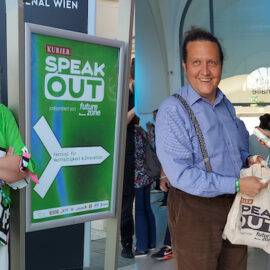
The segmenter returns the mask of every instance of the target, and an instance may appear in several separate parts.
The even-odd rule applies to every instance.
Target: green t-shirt
[[[1,155],[4,156],[6,151],[9,147],[13,147],[14,150],[14,154],[21,156],[23,153],[25,146],[22,140],[17,123],[11,111],[4,105],[0,103],[0,143]],[[9,228],[10,214],[9,208],[10,204],[10,188],[7,184],[3,184],[0,188],[0,245],[6,245],[8,241]],[[34,174],[34,165],[32,160],[30,158],[27,168]]]
[[[1,104],[0,105],[0,147],[6,149],[8,149],[10,146],[14,148],[14,153],[18,155],[22,155],[25,145],[22,140],[17,123],[12,113],[5,105]],[[27,167],[31,172],[34,172],[34,165],[32,160],[30,159],[29,163]]]

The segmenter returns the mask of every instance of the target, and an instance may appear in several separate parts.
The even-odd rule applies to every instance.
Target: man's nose
[[[210,70],[207,62],[203,62],[202,65],[201,70],[201,74],[206,76],[210,74]]]

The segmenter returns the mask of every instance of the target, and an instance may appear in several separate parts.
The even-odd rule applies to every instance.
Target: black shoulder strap
[[[187,112],[194,126],[195,130],[199,143],[201,151],[206,169],[207,172],[212,172],[212,168],[210,162],[208,154],[206,147],[204,138],[199,124],[197,119],[194,114],[194,113],[186,101],[181,95],[177,94],[173,94],[174,97],[178,99]]]

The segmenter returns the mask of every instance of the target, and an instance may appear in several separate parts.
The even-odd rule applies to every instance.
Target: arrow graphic
[[[38,193],[40,197],[44,198],[49,189],[57,175],[61,167],[68,166],[74,166],[95,164],[99,164],[103,162],[110,154],[103,148],[99,146],[93,147],[78,147],[62,148],[56,138],[53,132],[47,122],[45,118],[42,116],[33,128],[41,140],[43,144],[49,153],[51,157],[51,159],[42,174],[39,180],[39,183],[35,185],[34,190]]]

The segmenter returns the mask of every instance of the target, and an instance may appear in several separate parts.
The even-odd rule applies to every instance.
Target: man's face
[[[192,41],[187,44],[187,56],[186,63],[183,63],[183,66],[186,73],[186,76],[193,89],[201,96],[207,99],[211,102],[214,102],[216,95],[216,90],[219,83],[221,79],[222,66],[221,65],[218,47],[216,43],[202,40],[203,41]]]

